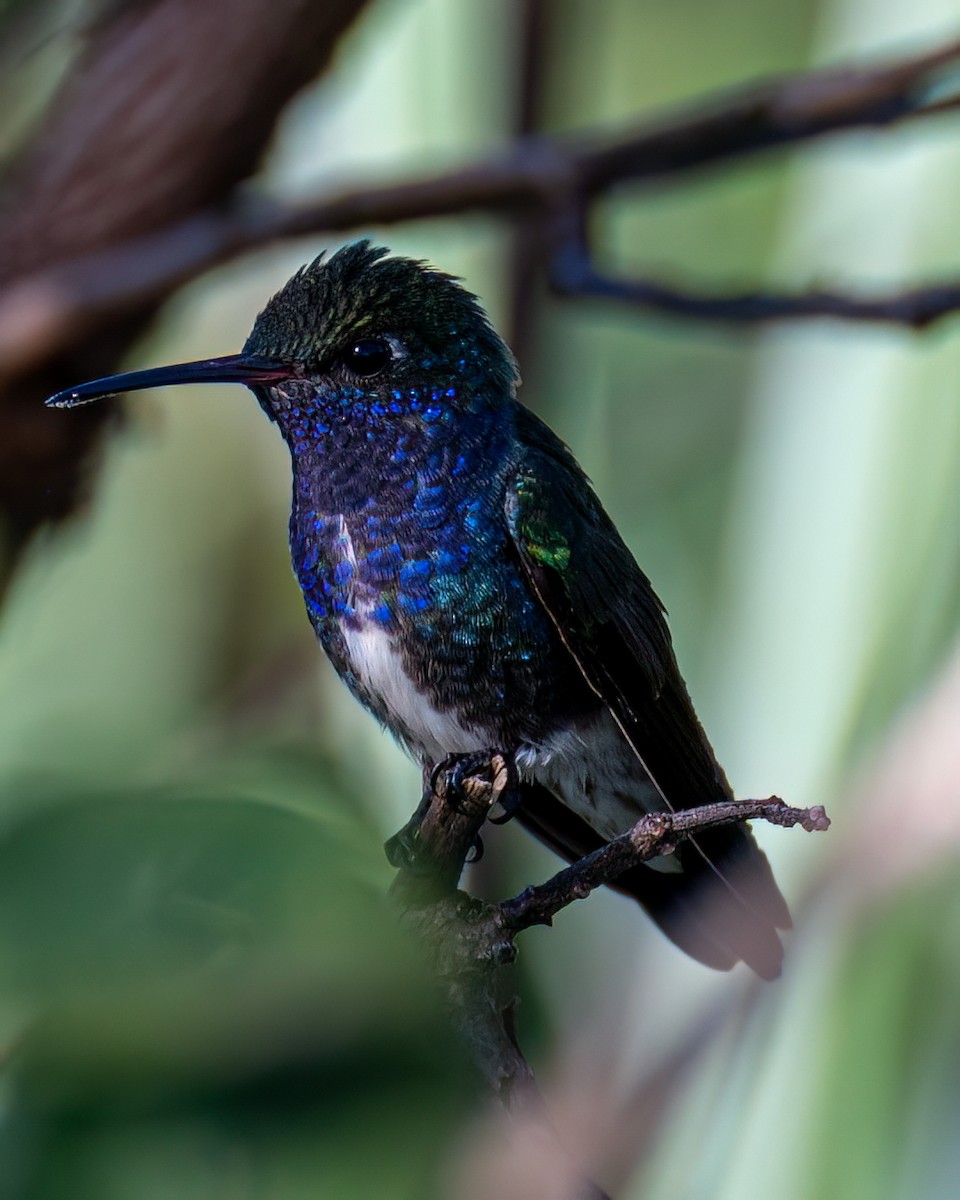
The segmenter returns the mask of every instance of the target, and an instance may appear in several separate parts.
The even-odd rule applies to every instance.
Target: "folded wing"
[[[567,448],[534,416],[521,407],[518,420],[524,452],[506,492],[506,519],[523,573],[590,688],[605,705],[667,809],[683,809],[733,798],[732,793],[695,713],[675,659],[662,605]],[[717,829],[681,844],[678,854],[682,871],[669,873],[641,866],[618,878],[615,887],[637,898],[671,939],[698,960],[725,970],[743,958],[762,977],[778,975],[783,953],[777,930],[790,927],[790,916],[766,860],[746,825]],[[543,787],[528,785],[519,814],[526,827],[571,861],[602,844],[605,839]]]

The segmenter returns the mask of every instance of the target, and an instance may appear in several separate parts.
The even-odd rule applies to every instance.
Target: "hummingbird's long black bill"
[[[60,392],[48,398],[45,403],[48,407],[61,408],[77,407],[118,393],[174,385],[201,383],[241,383],[249,387],[281,381],[295,373],[290,365],[251,355],[237,354],[210,359],[118,374],[91,381]]]

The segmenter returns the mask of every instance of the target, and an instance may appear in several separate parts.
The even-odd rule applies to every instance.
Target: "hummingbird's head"
[[[328,385],[380,390],[461,378],[469,387],[505,391],[516,387],[515,362],[475,297],[448,274],[429,268],[422,261],[388,256],[388,249],[362,241],[347,246],[326,260],[322,255],[300,271],[274,296],[260,314],[243,349],[243,355],[291,364],[300,376]]]
[[[303,267],[269,302],[259,316],[240,354],[113,376],[58,393],[46,402],[53,407],[71,407],[122,391],[192,382],[241,382],[251,388],[266,411],[285,431],[291,416],[312,396],[345,421],[362,419],[364,405],[401,404],[406,419],[416,419],[423,401],[441,394],[446,408],[469,408],[500,403],[514,393],[518,380],[514,358],[490,323],[478,300],[452,277],[409,258],[389,257],[386,249],[361,240]]]

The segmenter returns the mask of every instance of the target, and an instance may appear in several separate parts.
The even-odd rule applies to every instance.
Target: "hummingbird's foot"
[[[502,825],[511,820],[517,813],[521,799],[519,774],[514,755],[504,751],[491,751],[474,753],[449,755],[434,767],[430,776],[430,791],[436,795],[441,779],[445,779],[444,795],[449,806],[459,815],[466,815],[459,802],[467,779],[491,769],[495,772],[494,786],[498,789],[494,800],[502,810],[498,816],[488,818],[491,824]],[[476,857],[469,861],[479,861],[483,851],[482,843],[477,850]]]
[[[460,815],[468,815],[460,804],[464,786],[466,780],[489,770],[493,756],[491,752],[451,754],[434,766],[430,776],[430,790],[437,795],[441,779],[445,779],[444,796],[449,806]]]

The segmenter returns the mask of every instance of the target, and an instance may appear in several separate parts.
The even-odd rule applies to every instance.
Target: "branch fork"
[[[391,891],[403,913],[415,924],[432,953],[438,975],[446,988],[452,1017],[495,1095],[509,1108],[532,1090],[533,1076],[514,1038],[512,1014],[517,1001],[506,989],[503,968],[516,958],[515,936],[534,925],[550,925],[555,914],[638,864],[673,851],[680,841],[712,827],[759,819],[787,828],[799,825],[809,832],[828,830],[830,821],[822,805],[806,809],[791,807],[778,798],[722,802],[686,810],[646,814],[627,832],[547,879],[498,904],[482,902],[457,889],[463,867],[493,806],[502,798],[513,777],[512,763],[501,753],[471,756],[465,770],[462,756],[448,760],[427,782],[421,804],[407,825],[386,844],[388,859],[399,869]]]

